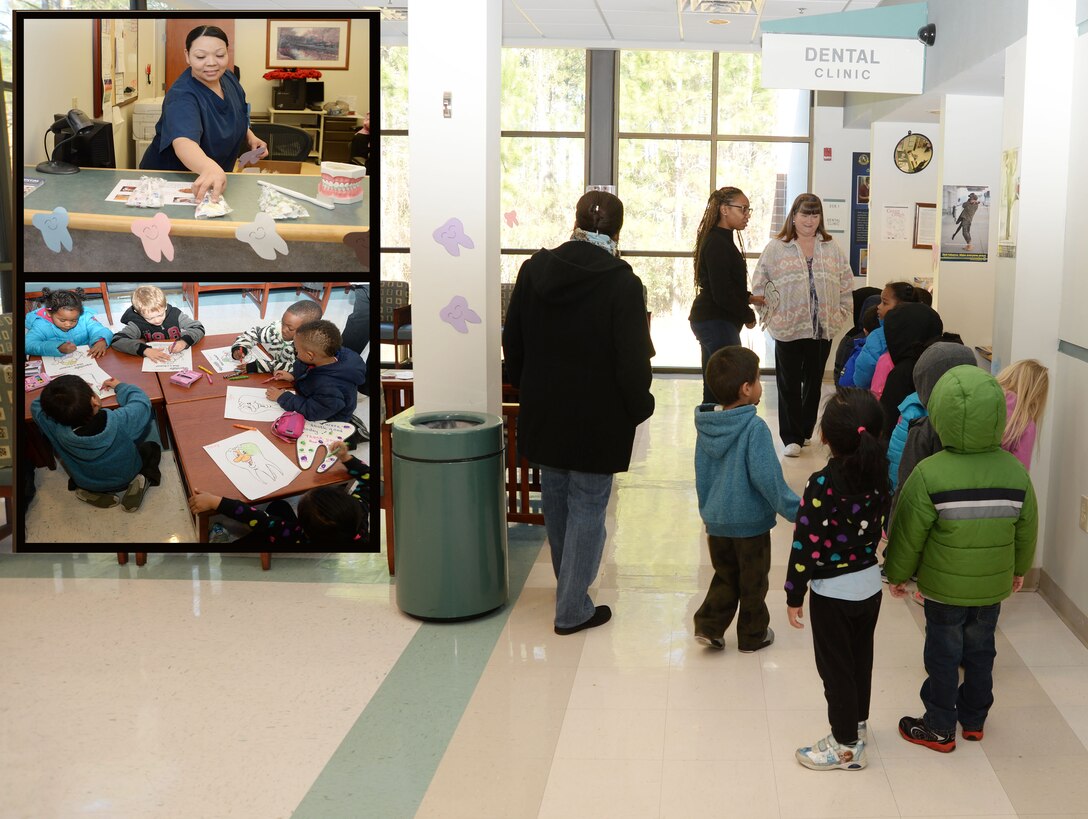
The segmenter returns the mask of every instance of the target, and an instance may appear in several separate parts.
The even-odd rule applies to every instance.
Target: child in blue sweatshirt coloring
[[[160,482],[159,464],[161,449],[157,442],[145,440],[151,432],[152,408],[147,394],[138,387],[109,378],[102,386],[115,389],[119,408],[104,409],[88,384],[76,375],[64,375],[53,379],[31,405],[32,418],[55,449],[70,476],[69,489],[74,490],[78,499],[99,508],[110,508],[118,505],[117,493],[123,493],[120,502],[126,512],[134,512],[141,504],[148,484],[157,486]]]
[[[25,318],[26,340],[26,355],[59,356],[74,352],[79,345],[88,345],[90,357],[98,358],[105,354],[113,338],[112,331],[84,312],[81,290],[66,290],[50,291],[45,287],[44,306],[27,314]]]
[[[786,484],[767,423],[755,413],[762,394],[758,355],[743,346],[727,346],[714,353],[708,362],[704,379],[720,404],[703,404],[695,410],[696,441],[695,468],[700,515],[705,523],[711,560],[715,573],[704,601],[694,616],[694,638],[700,643],[716,650],[724,649],[724,634],[740,608],[737,623],[738,649],[745,654],[770,646],[774,639],[766,603],[770,562],[770,533],[778,513],[792,522],[796,516],[799,498]]]
[[[365,381],[366,371],[365,365],[359,354],[343,346],[339,329],[326,319],[306,322],[296,332],[294,341],[297,357],[291,373],[279,369],[273,374],[277,378],[294,382],[297,395],[272,386],[266,390],[267,398],[278,403],[285,411],[297,411],[310,421],[350,421],[358,399],[358,386]]]
[[[868,389],[871,385],[878,360],[887,350],[883,325],[886,314],[901,303],[917,301],[914,287],[906,281],[888,283],[883,289],[877,310],[880,326],[869,333],[863,346],[854,363],[852,382],[847,383],[844,378],[839,381],[840,386],[854,386]]]

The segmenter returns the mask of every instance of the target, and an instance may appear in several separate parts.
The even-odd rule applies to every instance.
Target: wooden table
[[[270,433],[271,422],[242,421],[224,418],[225,397],[191,401],[173,402],[167,405],[168,422],[175,441],[175,451],[186,497],[194,487],[219,496],[246,500],[204,450],[204,446],[227,438],[240,432],[233,424],[242,424],[255,427],[297,466],[297,451],[295,443],[286,443]],[[286,487],[248,502],[255,504],[299,495],[315,487],[346,482],[352,479],[343,464],[337,463],[324,473],[317,473],[317,464],[303,471]],[[199,542],[208,543],[208,521],[211,513],[201,513],[195,520]],[[249,378],[258,382],[268,375],[254,374]],[[246,386],[246,381],[227,382],[237,386]]]
[[[225,373],[213,373],[210,384],[201,366],[212,371],[211,365],[201,351],[229,346],[237,339],[239,332],[206,336],[199,341],[192,347],[192,359],[193,369],[201,374],[202,378],[187,388],[169,382],[173,372],[158,372],[157,375],[164,401],[167,406],[178,403],[215,398],[225,400],[227,387],[232,386],[255,387],[277,386],[283,388],[289,386],[288,382],[278,381],[266,385],[261,383],[270,378],[268,373],[251,373],[247,381],[231,381],[224,377]]]
[[[155,416],[160,438],[164,449],[170,448],[165,412],[164,394],[156,373],[142,371],[143,358],[119,352],[109,347],[104,356],[98,359],[98,364],[105,372],[123,382],[140,388],[149,396]],[[24,408],[24,419],[27,423],[28,443],[32,463],[37,467],[47,466],[52,470],[57,467],[51,446],[34,424],[31,416],[30,407],[33,400],[40,398],[41,390],[27,392]],[[115,396],[102,400],[102,407],[115,408],[119,406]],[[38,360],[41,356],[30,356],[31,360]]]

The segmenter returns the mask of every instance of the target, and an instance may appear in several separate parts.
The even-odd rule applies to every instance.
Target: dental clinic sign
[[[920,94],[923,90],[926,45],[915,39],[831,36],[765,33],[762,38],[762,86],[769,88],[779,88],[852,91],[901,94]]]

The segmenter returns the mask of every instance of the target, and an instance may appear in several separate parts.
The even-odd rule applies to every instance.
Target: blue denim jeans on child
[[[924,651],[924,663],[928,676],[921,688],[920,695],[926,710],[924,718],[929,729],[942,733],[955,733],[957,720],[966,729],[982,729],[993,701],[993,665],[996,654],[995,632],[1000,612],[1000,603],[987,606],[965,607],[946,604],[927,598],[925,602],[926,632]],[[959,684],[959,668],[962,662],[964,670],[963,684]]]
[[[557,581],[555,627],[570,628],[584,623],[594,615],[595,607],[588,594],[588,588],[595,580],[602,557],[605,538],[605,515],[614,475],[581,472],[541,467],[541,488],[546,530],[550,545],[553,568]]]

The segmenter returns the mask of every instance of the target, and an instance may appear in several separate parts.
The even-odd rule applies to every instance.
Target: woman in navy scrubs
[[[227,70],[229,42],[225,33],[216,26],[199,26],[188,33],[185,52],[189,68],[178,77],[167,92],[154,138],[141,160],[140,169],[190,171],[198,175],[193,185],[193,193],[199,203],[207,191],[216,202],[227,186],[227,172],[232,170],[244,143],[251,150],[268,144],[255,136],[249,128],[245,93],[233,72]]]

